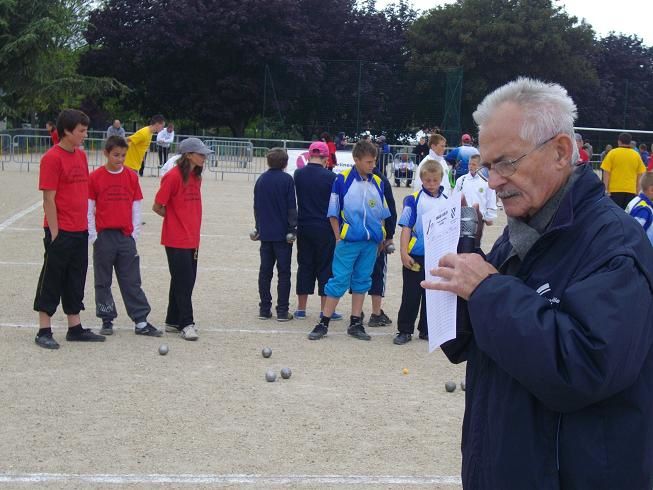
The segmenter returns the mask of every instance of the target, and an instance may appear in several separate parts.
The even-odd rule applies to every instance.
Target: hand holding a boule
[[[407,253],[403,252],[402,251],[401,256],[402,265],[408,269],[412,269],[415,263],[414,259]]]
[[[423,288],[428,289],[452,292],[464,299],[468,300],[473,292],[483,280],[489,276],[498,272],[492,265],[484,260],[480,255],[472,253],[473,254],[448,254],[441,258],[438,264],[439,267],[431,270],[430,273],[435,276],[442,278],[443,280],[435,282],[426,280],[420,283]]]

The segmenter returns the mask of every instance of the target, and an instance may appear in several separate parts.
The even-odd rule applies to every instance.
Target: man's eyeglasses
[[[558,136],[557,134],[536,145],[534,148],[515,159],[509,160],[503,160],[493,163],[484,163],[481,165],[489,171],[493,171],[502,177],[509,177],[514,174],[520,161],[527,156],[536,151]]]

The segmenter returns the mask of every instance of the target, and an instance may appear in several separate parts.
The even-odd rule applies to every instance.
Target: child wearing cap
[[[348,289],[352,289],[352,309],[350,323],[347,331],[349,335],[361,340],[372,339],[364,330],[361,315],[364,298],[371,285],[371,275],[380,246],[385,238],[384,221],[390,214],[384,195],[384,185],[382,179],[373,174],[377,156],[377,147],[369,141],[364,140],[358,142],[352,150],[355,166],[338,175],[333,184],[327,216],[329,217],[336,244],[332,266],[332,275],[325,287],[326,298],[322,319],[307,336],[311,340],[319,340],[327,334],[330,320],[340,299]]]
[[[266,155],[268,170],[257,179],[254,189],[254,213],[256,234],[260,240],[260,265],[258,283],[260,300],[259,307],[259,319],[268,319],[272,317],[272,298],[270,290],[274,266],[276,262],[278,279],[277,290],[277,304],[276,309],[277,321],[283,322],[291,320],[293,316],[289,311],[289,300],[291,285],[291,268],[292,246],[296,236],[297,226],[297,211],[293,178],[284,171],[288,162],[288,155],[283,148],[272,148]]]
[[[180,157],[176,162],[176,166],[161,179],[160,188],[155,197],[153,211],[163,217],[161,244],[165,246],[166,254],[171,277],[165,327],[167,332],[180,332],[182,338],[191,341],[198,340],[198,334],[193,315],[192,294],[196,279],[202,213],[201,190],[201,176],[207,155],[213,153],[197,138],[187,138],[179,144]]]
[[[59,345],[52,335],[51,320],[60,302],[67,317],[68,329],[65,340],[72,341],[93,342],[104,341],[105,337],[81,326],[80,311],[84,309],[83,299],[88,262],[88,225],[87,220],[88,198],[88,163],[86,155],[80,148],[87,134],[89,119],[83,112],[72,109],[65,109],[59,115],[56,123],[60,141],[43,155],[40,166],[39,188],[43,193],[45,254],[33,307],[39,314],[39,330],[34,342],[39,346],[48,349],[58,349]]]
[[[295,171],[294,178],[298,209],[297,232],[297,277],[296,292],[298,299],[298,305],[293,317],[300,319],[306,318],[306,307],[308,296],[314,294],[316,279],[317,281],[322,313],[326,299],[324,288],[331,274],[331,265],[335,243],[334,235],[327,214],[333,181],[337,178],[335,174],[324,167],[328,166],[331,151],[327,143],[320,141],[312,143],[309,148],[309,160],[306,166]],[[341,319],[341,315],[333,313],[332,320]]]
[[[434,160],[427,160],[421,165],[420,176],[422,183],[422,189],[404,198],[404,207],[399,222],[401,227],[400,250],[401,254],[403,283],[402,288],[402,298],[397,321],[398,332],[393,341],[395,345],[403,345],[411,341],[418,313],[419,317],[418,330],[420,339],[428,340],[428,335],[426,311],[426,294],[420,283],[424,280],[424,257],[425,253],[422,223],[422,216],[435,208],[438,199],[447,199],[442,184],[443,170],[441,164]]]
[[[111,291],[112,277],[114,268],[127,313],[135,325],[135,334],[140,335],[158,337],[163,333],[146,321],[151,309],[141,285],[140,261],[135,242],[140,232],[141,222],[141,207],[143,197],[137,175],[125,169],[124,164],[128,144],[124,138],[117,136],[110,136],[105,143],[104,153],[108,163],[89,174],[88,220],[89,241],[93,246],[93,258],[95,290],[96,316],[102,320],[101,335],[113,335],[113,321],[117,316],[116,308]]]
[[[461,138],[461,146],[455,148],[448,153],[445,157],[446,162],[451,166],[451,170],[450,177],[451,187],[455,187],[455,178],[465,175],[468,171],[469,158],[473,155],[477,155],[481,153],[472,145],[472,137],[468,134],[463,134]],[[447,182],[443,178],[443,185],[447,188]],[[447,195],[451,195],[448,192]]]

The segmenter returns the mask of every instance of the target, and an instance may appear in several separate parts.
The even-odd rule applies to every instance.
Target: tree
[[[207,2],[199,0],[110,0],[91,13],[89,28],[85,34],[87,42],[97,48],[84,55],[82,69],[89,74],[110,73],[133,90],[127,99],[144,114],[163,112],[167,117],[192,120],[206,126],[228,125],[235,136],[242,136],[247,123],[260,112],[266,63],[272,63],[284,72],[295,73],[302,77],[312,61],[306,57],[307,39],[304,33],[309,23],[308,13],[302,12],[295,0],[223,0],[219,2]],[[303,63],[293,61],[303,57]]]
[[[307,139],[325,129],[332,131],[344,130],[351,134],[358,130],[371,129],[377,131],[406,126],[404,122],[411,119],[411,111],[406,102],[410,89],[403,70],[407,59],[405,32],[416,16],[408,1],[401,0],[382,11],[377,11],[373,0],[358,4],[352,0],[335,0],[329,3],[318,0],[299,0],[301,9],[312,13],[312,23],[306,34],[309,40],[310,54],[314,60],[308,80],[298,80],[290,74],[284,78],[272,66],[268,86],[275,112],[270,110],[265,114],[283,118]]]
[[[103,77],[95,78],[80,76],[77,71],[79,53],[84,49],[82,36],[88,2],[84,0],[53,0],[46,2],[31,0],[0,0],[0,114],[20,117],[26,113],[58,111],[63,105],[77,105],[86,95],[98,93],[111,88],[120,88],[111,80]]]
[[[590,60],[594,52],[594,33],[590,26],[569,15],[560,7],[554,6],[550,0],[458,0],[457,3],[432,9],[414,23],[408,35],[412,66],[427,70],[461,66],[464,71],[462,110],[464,127],[473,128],[472,112],[483,97],[493,89],[521,75],[561,83],[573,97],[592,92],[598,88],[597,73]]]
[[[592,61],[597,71],[601,87],[586,101],[587,117],[581,117],[587,126],[640,129],[650,129],[653,125],[653,114],[650,109],[650,100],[653,89],[653,48],[645,46],[640,38],[633,36],[619,35],[612,33],[598,42],[597,49]]]

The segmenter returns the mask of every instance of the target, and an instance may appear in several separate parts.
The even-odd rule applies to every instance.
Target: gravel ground
[[[444,382],[464,379],[464,365],[451,365],[439,350],[428,355],[426,342],[416,340],[402,347],[392,345],[393,327],[368,329],[374,336],[372,342],[361,342],[345,335],[346,322],[334,322],[328,337],[316,343],[305,338],[317,319],[319,303],[316,297],[309,299],[309,319],[284,323],[257,320],[258,245],[250,241],[253,180],[241,175],[226,175],[222,181],[207,173],[203,185],[204,210],[198,279],[194,295],[195,316],[200,329],[200,341],[192,343],[170,334],[160,339],[135,337],[116,288],[114,292],[120,313],[115,335],[102,344],[82,345],[65,342],[65,317],[59,309],[53,319],[61,350],[48,352],[33,345],[37,319],[32,303],[43,253],[40,207],[9,222],[42,198],[37,190],[38,175],[33,166],[30,173],[10,169],[0,174],[4,191],[0,198],[0,414],[0,486],[54,488],[149,488],[156,485],[171,488],[251,487],[258,488],[349,488],[459,487],[460,437],[465,393],[445,393]],[[141,179],[145,199],[144,232],[138,246],[142,264],[143,285],[153,310],[149,320],[156,325],[163,324],[169,278],[163,247],[159,244],[160,218],[149,211],[159,181],[154,176]],[[401,266],[398,253],[390,257],[387,293],[384,309],[395,322],[401,295]],[[92,271],[89,267],[83,324],[95,328],[99,323],[94,316]],[[290,379],[267,384],[264,371],[288,366],[294,371]],[[488,228],[484,248],[495,239],[501,226]],[[260,352],[265,345],[273,348],[272,358],[264,359]],[[168,356],[157,355],[161,342],[170,345]],[[394,189],[398,205],[409,189]],[[347,315],[351,303],[346,297],[338,309]]]

